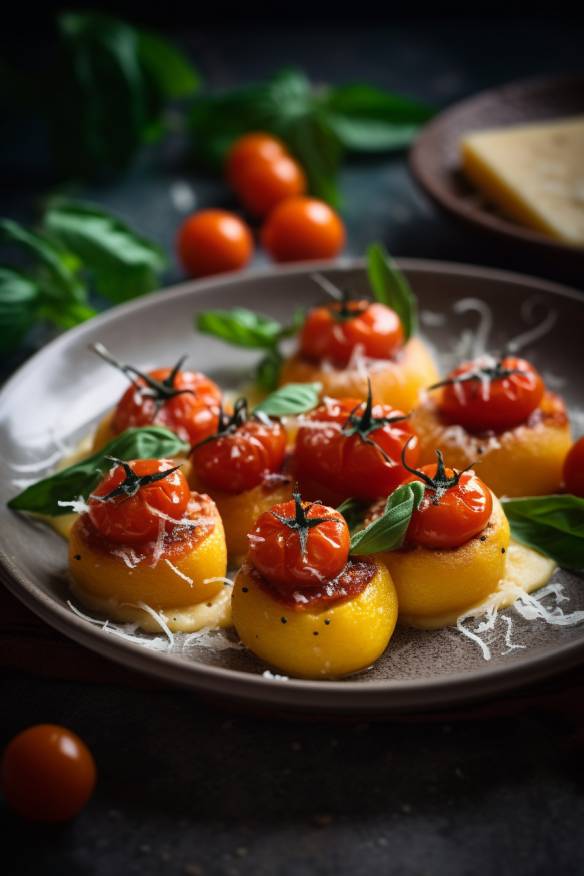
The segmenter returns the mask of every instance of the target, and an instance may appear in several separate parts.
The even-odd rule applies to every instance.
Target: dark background
[[[322,724],[233,714],[227,703],[221,712],[191,694],[122,685],[52,681],[4,669],[0,715],[0,745],[29,723],[54,721],[80,732],[95,752],[101,777],[94,800],[74,824],[59,830],[27,827],[0,809],[1,858],[8,874],[178,873],[183,874],[416,874],[577,874],[583,872],[582,709],[563,683],[552,683],[536,697],[518,695],[482,710],[403,722]],[[555,16],[507,16],[504,4],[474,5],[474,15],[461,15],[458,5],[417,5],[409,18],[395,3],[382,11],[299,3],[292,5],[236,5],[147,8],[132,4],[99,5],[143,23],[162,26],[188,51],[209,86],[221,88],[267,75],[285,65],[299,65],[318,81],[365,81],[402,91],[441,107],[481,89],[516,78],[574,70],[584,67],[584,29],[565,4],[554,3]],[[350,162],[342,173],[350,253],[360,253],[368,241],[381,237],[397,256],[422,256],[489,264],[560,278],[562,265],[540,266],[519,250],[505,249],[440,215],[410,179],[404,155]],[[180,217],[169,196],[169,187],[179,179],[193,185],[199,206],[231,203],[223,184],[194,170],[180,150],[169,150],[120,180],[81,191],[121,212],[129,221],[170,249]],[[1,164],[4,215],[33,220],[39,197],[56,183],[48,160],[42,125],[12,102],[5,115]],[[42,76],[51,52],[51,3],[35,11],[23,6],[0,37],[6,55]],[[167,280],[182,276],[175,263]]]

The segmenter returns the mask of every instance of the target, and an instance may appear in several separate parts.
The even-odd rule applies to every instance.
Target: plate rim
[[[222,667],[186,661],[172,654],[160,654],[137,644],[109,636],[70,612],[66,604],[39,589],[37,584],[29,585],[0,544],[0,579],[11,593],[35,614],[61,633],[113,661],[173,684],[226,698],[233,702],[257,703],[267,699],[271,705],[293,710],[309,709],[313,712],[396,713],[427,711],[484,698],[548,676],[581,662],[584,656],[584,640],[563,643],[551,653],[535,654],[521,662],[483,668],[480,673],[459,673],[423,679],[352,681],[289,679],[285,681]],[[363,270],[365,259],[347,257],[336,261],[298,263],[293,265],[183,282],[117,306],[60,335],[39,350],[16,371],[0,390],[0,408],[22,378],[38,367],[38,363],[55,351],[134,310],[144,310],[161,302],[196,295],[214,286],[237,285],[240,281],[269,280],[271,276],[291,276],[329,270]],[[396,259],[401,269],[427,273],[438,273],[505,281],[567,298],[584,306],[584,300],[577,290],[557,283],[509,271],[460,263],[420,259]]]
[[[451,118],[465,112],[468,107],[502,93],[548,85],[560,87],[564,84],[576,82],[584,85],[584,73],[573,72],[554,75],[544,75],[515,80],[490,87],[460,100],[442,110],[422,128],[409,150],[408,163],[413,177],[430,198],[450,215],[477,228],[485,230],[506,240],[517,240],[547,252],[584,258],[584,247],[567,243],[547,236],[535,230],[516,224],[504,216],[468,206],[464,200],[446,190],[439,183],[436,176],[427,170],[424,161],[424,153],[435,132],[448,125]]]

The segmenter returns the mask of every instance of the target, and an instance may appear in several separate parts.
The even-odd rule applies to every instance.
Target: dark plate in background
[[[411,149],[410,166],[416,180],[437,204],[459,219],[532,251],[537,250],[538,256],[556,264],[558,259],[572,270],[584,270],[584,249],[571,246],[524,227],[503,216],[488,206],[476,189],[467,182],[461,173],[459,145],[462,137],[472,131],[491,128],[546,121],[584,114],[584,75],[567,75],[557,77],[528,80],[509,84],[486,91],[456,104],[440,114],[425,127]]]

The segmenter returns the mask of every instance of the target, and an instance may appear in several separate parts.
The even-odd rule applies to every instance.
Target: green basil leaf
[[[363,555],[399,549],[403,544],[413,511],[418,507],[424,494],[424,485],[417,480],[399,487],[388,497],[383,514],[365,528],[354,533],[351,538],[351,553],[357,555]]]
[[[165,266],[165,257],[159,247],[138,235],[122,221],[101,208],[86,202],[57,199],[50,204],[43,221],[46,230],[79,258],[94,280],[97,291],[109,300],[118,303],[153,290],[158,285],[160,273]]]
[[[188,59],[169,42],[153,33],[144,31],[138,33],[138,56],[141,64],[153,82],[156,88],[165,99],[174,100],[188,97],[196,91],[200,83],[200,78]]]
[[[569,494],[501,500],[503,507],[510,524],[512,535],[518,541],[550,557],[560,566],[579,571],[584,569],[584,499]]]
[[[264,390],[270,392],[278,387],[283,360],[282,356],[278,349],[274,348],[266,353],[261,359],[256,367],[256,381],[259,387]]]
[[[320,391],[323,386],[319,383],[289,383],[273,392],[255,407],[254,411],[259,411],[273,417],[290,416],[305,413],[315,408],[318,404]]]
[[[291,152],[299,161],[306,173],[310,192],[336,208],[340,206],[341,200],[337,181],[342,155],[342,151],[338,137],[323,114],[312,108],[302,115],[283,123],[279,129],[280,136],[284,139]]]
[[[326,120],[331,130],[336,136],[340,144],[347,150],[362,153],[386,152],[403,149],[411,144],[419,130],[419,125],[389,122],[379,119],[355,118],[337,113],[326,113]]]
[[[416,299],[406,278],[393,262],[383,245],[378,243],[368,246],[367,255],[369,281],[375,298],[395,310],[401,321],[406,342],[416,330],[417,324],[417,304]]]
[[[8,268],[0,267],[0,347],[5,353],[15,349],[31,327],[35,318],[35,310],[39,295],[39,288],[33,280],[23,274]]]
[[[70,508],[64,507],[58,502],[70,502],[80,497],[87,498],[111,464],[105,457],[112,456],[125,460],[143,458],[157,458],[174,457],[189,450],[189,446],[183,442],[172,432],[163,427],[149,427],[129,429],[109,442],[104,448],[88,457],[32,485],[7,503],[12,510],[32,512],[52,516],[58,516],[70,513]]]
[[[273,319],[253,312],[244,308],[237,307],[230,310],[212,310],[200,312],[196,316],[196,327],[200,332],[218,337],[227,342],[241,347],[253,349],[270,349],[276,345],[281,335],[282,327],[280,323]]]

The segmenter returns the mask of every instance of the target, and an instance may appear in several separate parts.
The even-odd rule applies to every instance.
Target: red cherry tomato
[[[276,262],[287,262],[333,258],[341,251],[345,243],[345,228],[338,214],[323,201],[307,197],[290,197],[278,204],[270,214],[262,229],[261,236],[263,246]]]
[[[525,360],[508,355],[498,362],[490,357],[463,363],[450,374],[446,381],[454,381],[444,386],[439,403],[439,410],[448,420],[462,426],[471,432],[495,431],[500,432],[511,429],[524,423],[541,402],[545,388],[542,378],[533,366]],[[466,378],[461,382],[456,378]]]
[[[327,498],[338,503],[348,497],[369,501],[387,496],[409,475],[401,462],[402,451],[408,441],[405,461],[411,466],[416,464],[419,454],[418,438],[401,412],[384,404],[374,404],[369,411],[367,403],[352,399],[338,399],[326,398],[320,406],[304,418],[305,425],[301,426],[297,435],[294,458],[295,470],[302,489],[313,492],[309,485],[314,482],[327,488]]]
[[[5,750],[0,769],[0,782],[4,796],[9,806],[21,816],[32,821],[57,822],[68,820],[78,814],[88,801],[94,789],[96,778],[95,762],[88,748],[78,736],[65,728],[57,725],[44,724],[31,727],[14,737]]]
[[[231,431],[227,431],[193,448],[191,455],[191,461],[198,480],[208,489],[217,490],[230,493],[239,493],[253,488],[261,483],[265,474],[280,471],[284,460],[287,440],[286,430],[279,422],[250,419]]]
[[[567,492],[579,497],[584,498],[584,436],[577,440],[573,445],[567,455],[564,463],[563,472],[564,484]]]
[[[413,512],[406,538],[407,543],[424,546],[433,549],[445,549],[458,547],[480,533],[486,526],[491,516],[493,503],[491,491],[471,470],[462,473],[455,484],[441,492],[427,487],[419,507]],[[436,477],[438,470],[438,464],[422,466],[420,471],[432,478]],[[454,470],[446,468],[444,472],[446,479],[456,479]],[[412,474],[405,483],[423,479]]]
[[[267,161],[272,161],[288,153],[285,144],[277,138],[264,132],[251,132],[240,137],[233,143],[228,153],[226,163],[226,173],[228,181],[232,188],[236,189],[240,175],[247,165],[259,159]]]
[[[178,254],[185,269],[192,277],[202,277],[240,269],[248,263],[253,253],[253,239],[249,227],[235,214],[220,209],[208,209],[189,216],[180,227],[177,242]]]
[[[366,357],[378,359],[391,359],[403,345],[404,335],[400,320],[395,311],[383,304],[364,300],[354,300],[343,303],[333,303],[329,305],[315,308],[308,313],[300,334],[300,354],[306,358],[316,362],[328,360],[336,367],[341,368],[346,367],[357,348]]]
[[[124,544],[136,544],[155,540],[160,531],[170,531],[174,525],[173,521],[181,519],[186,511],[190,496],[190,490],[185,477],[179,469],[159,479],[140,485],[139,478],[146,478],[169,471],[175,466],[169,460],[142,459],[125,463],[129,470],[121,463],[116,463],[95,489],[89,500],[89,517],[94,527],[105,539]],[[113,497],[105,498],[115,491],[119,491]],[[121,490],[123,484],[128,492]]]
[[[247,211],[255,216],[264,217],[278,204],[287,198],[304,194],[306,187],[306,177],[300,165],[289,155],[283,154],[273,158],[257,157],[247,162],[238,172],[237,177],[232,184],[234,191]]]
[[[250,542],[249,559],[258,572],[270,583],[293,590],[299,587],[320,587],[324,582],[333,580],[342,571],[348,560],[350,541],[349,532],[345,519],[337,510],[318,503],[301,502],[299,495],[295,493],[295,499],[275,506],[260,516],[249,538]]]
[[[217,427],[219,406],[221,399],[221,391],[215,383],[200,372],[178,371],[172,382],[171,390],[175,390],[176,394],[166,398],[160,395],[141,378],[137,377],[121,398],[112,416],[112,429],[116,435],[131,427],[139,427],[153,424],[163,426],[173,431],[183,440],[192,444],[197,443],[213,433]],[[161,385],[171,377],[171,368],[160,368],[147,374]]]

